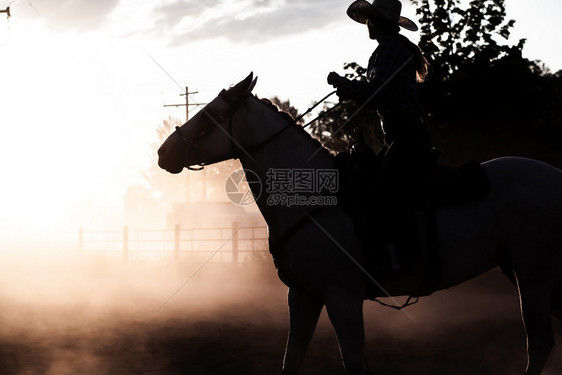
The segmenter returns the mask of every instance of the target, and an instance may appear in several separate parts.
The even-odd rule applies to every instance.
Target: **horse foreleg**
[[[316,327],[323,304],[323,303],[302,291],[289,289],[288,299],[290,318],[290,323],[289,336],[287,342],[284,360],[283,370],[283,374],[295,374],[300,368],[304,360],[307,349]]]
[[[518,275],[518,285],[520,296],[521,310],[527,337],[527,358],[528,356],[526,375],[540,375],[545,366],[546,362],[554,344],[554,336],[552,328],[551,312],[550,308],[551,302],[551,293],[548,287],[548,283],[540,282],[541,278],[523,278]]]
[[[363,314],[363,298],[350,295],[341,294],[339,295],[328,295],[326,298],[326,307],[329,317],[336,332],[339,344],[341,354],[344,365],[349,374],[356,375],[365,375],[369,373],[365,360],[365,340]]]

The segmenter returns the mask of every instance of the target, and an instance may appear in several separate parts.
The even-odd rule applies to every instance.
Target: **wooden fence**
[[[206,228],[181,228],[178,224],[172,229],[144,230],[132,230],[126,225],[122,230],[102,231],[90,231],[80,228],[78,235],[78,250],[84,254],[91,254],[122,258],[124,260],[136,259],[151,260],[171,260],[180,261],[198,257],[211,258],[215,261],[238,263],[266,259],[268,252],[268,238],[266,226],[256,226],[240,227],[239,223],[233,222],[230,227]]]

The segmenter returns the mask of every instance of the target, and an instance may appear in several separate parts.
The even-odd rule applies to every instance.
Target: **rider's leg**
[[[394,138],[385,155],[379,176],[379,195],[381,203],[380,209],[384,212],[385,219],[381,226],[387,244],[396,245],[396,239],[403,238],[404,228],[412,224],[415,205],[419,204],[422,196],[423,182],[427,167],[430,144],[429,137],[424,129],[418,129]],[[401,247],[402,255],[407,263],[411,262],[415,263],[417,252],[409,245]],[[410,254],[403,251],[410,251]]]

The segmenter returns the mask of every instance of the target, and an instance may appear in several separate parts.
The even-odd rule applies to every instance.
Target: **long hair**
[[[427,60],[423,55],[422,51],[417,45],[412,42],[405,36],[401,34],[398,34],[398,38],[406,45],[408,49],[411,53],[415,54],[414,59],[415,66],[416,72],[416,81],[419,83],[424,82],[428,73],[429,64]]]

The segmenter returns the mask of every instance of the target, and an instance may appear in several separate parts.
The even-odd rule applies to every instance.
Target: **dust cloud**
[[[272,263],[244,264],[209,263],[201,268],[203,262],[196,264],[169,262],[128,262],[100,257],[54,257],[28,252],[22,255],[2,254],[0,272],[0,374],[113,374],[117,373],[166,374],[184,373],[191,366],[180,352],[184,346],[201,348],[201,344],[216,339],[219,346],[233,343],[227,332],[244,337],[244,327],[251,325],[267,326],[266,322],[276,321],[280,341],[275,347],[281,356],[287,321],[286,304],[286,290],[276,278]],[[202,354],[196,356],[197,361],[210,361]],[[221,345],[218,341],[225,331],[226,339]],[[181,363],[170,365],[169,360]]]
[[[51,256],[38,252],[26,252],[18,255],[1,254],[0,270],[0,374],[172,374],[280,374],[288,323],[285,288],[277,278],[273,264],[269,262],[236,264],[205,262],[128,261],[94,256]],[[372,302],[365,304],[366,333],[369,362],[375,374],[521,374],[525,363],[524,330],[519,316],[517,292],[496,270],[451,290],[437,292],[403,312],[386,309]],[[341,365],[334,332],[324,310],[301,374],[346,374]],[[562,368],[562,351],[557,347],[546,375],[558,374]],[[561,327],[556,323],[557,340],[562,343]]]

